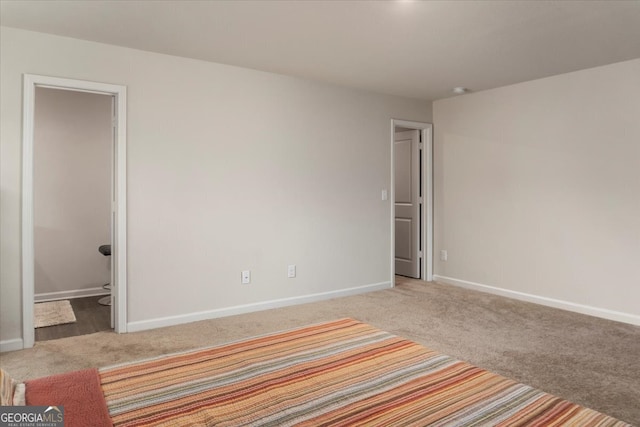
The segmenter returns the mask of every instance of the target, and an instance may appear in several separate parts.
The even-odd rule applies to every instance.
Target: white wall
[[[390,184],[390,118],[430,122],[430,103],[364,92],[280,75],[2,27],[0,52],[2,171],[0,340],[9,342],[21,336],[20,230],[21,112],[22,72],[128,85],[128,247],[129,321],[145,327],[145,321],[273,300],[341,290],[375,284],[388,285],[390,273],[390,202],[380,200],[380,191]],[[252,285],[240,286],[240,270],[252,269]],[[286,279],[286,264],[298,265],[298,278]]]
[[[90,290],[102,292],[101,286],[110,281],[109,260],[98,252],[99,245],[110,243],[111,156],[112,140],[111,119],[111,96],[44,88],[37,88],[35,93],[34,160],[34,204],[35,288],[36,300],[84,295]]]
[[[629,61],[434,102],[435,154],[435,273],[457,284],[490,286],[506,290],[507,294],[589,313],[640,324],[640,124],[640,59]],[[439,261],[438,254],[441,249],[448,250],[448,262]]]

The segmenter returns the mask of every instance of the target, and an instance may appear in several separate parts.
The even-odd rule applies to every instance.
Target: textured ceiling
[[[464,86],[476,91],[640,57],[640,1],[429,1],[68,1],[3,1],[1,5],[0,21],[2,25],[262,70],[324,81],[378,92],[431,100],[450,96],[453,86]]]

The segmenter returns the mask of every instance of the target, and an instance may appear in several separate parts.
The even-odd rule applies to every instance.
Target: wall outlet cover
[[[296,265],[289,265],[288,268],[287,273],[287,277],[290,278],[295,278],[296,276]]]
[[[242,284],[250,284],[251,278],[251,274],[249,270],[243,270],[241,274],[241,280]]]

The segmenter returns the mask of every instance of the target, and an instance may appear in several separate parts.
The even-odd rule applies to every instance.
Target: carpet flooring
[[[100,369],[100,383],[114,427],[254,426],[346,427],[361,426],[535,426],[630,427],[623,422],[442,354],[413,342],[352,319],[346,318],[211,348]],[[72,413],[67,404],[65,412]]]
[[[34,348],[0,355],[0,366],[18,379],[26,379],[86,368],[106,366],[164,354],[218,344],[305,325],[350,317],[417,342],[427,347],[612,416],[635,425],[640,425],[640,327],[611,321],[445,285],[398,278],[396,287],[392,289],[314,303],[122,335],[106,332],[37,343]]]

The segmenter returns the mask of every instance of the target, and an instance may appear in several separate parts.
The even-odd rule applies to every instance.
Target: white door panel
[[[413,240],[411,235],[412,233],[412,222],[410,219],[400,218],[396,218],[396,230],[395,253],[396,261],[410,262],[412,257],[412,246]]]
[[[420,241],[419,237],[420,195],[419,183],[420,178],[419,161],[419,130],[395,132],[394,156],[395,160],[395,256],[395,270],[397,274],[416,278],[420,278]]]
[[[412,148],[412,139],[406,139],[398,141],[396,138],[395,151],[395,203],[406,203],[411,204],[412,200],[412,189],[411,174],[412,170],[411,166]]]

